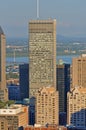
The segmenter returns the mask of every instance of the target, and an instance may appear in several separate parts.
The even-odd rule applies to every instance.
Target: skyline
[[[84,0],[83,1],[83,2],[80,0],[73,1],[69,0],[64,0],[66,1],[60,0],[54,0],[54,2],[51,0],[39,0],[40,7],[39,8],[40,12],[39,13],[39,19],[50,19],[48,18],[56,19],[57,21],[57,34],[63,35],[66,36],[76,36],[85,37],[86,33],[86,20],[85,16],[86,8],[85,9],[86,1]],[[36,4],[37,0],[27,0],[23,1],[17,0],[19,1],[15,0],[16,1],[9,0],[9,2],[7,1],[1,1],[0,8],[0,17],[1,15],[0,25],[3,29],[6,35],[6,37],[28,37],[28,24],[31,19],[37,19],[36,8],[37,5]]]

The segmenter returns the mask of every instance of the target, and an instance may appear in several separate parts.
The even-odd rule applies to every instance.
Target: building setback
[[[48,20],[31,20],[29,23],[29,73],[30,89],[30,96],[33,96],[35,93],[41,87],[46,86],[44,87],[50,86],[54,86],[56,89],[56,20],[51,20],[52,19]]]
[[[5,72],[6,66],[6,40],[5,35],[1,27],[0,28],[0,100],[4,100],[7,101],[8,99],[8,92],[6,86],[6,70]]]

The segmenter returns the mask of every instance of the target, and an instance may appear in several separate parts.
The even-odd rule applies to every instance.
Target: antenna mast
[[[37,18],[39,18],[39,0],[37,0]]]

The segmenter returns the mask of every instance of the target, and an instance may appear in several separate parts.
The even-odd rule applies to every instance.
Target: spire
[[[0,34],[4,34],[3,30],[2,29],[0,25]]]

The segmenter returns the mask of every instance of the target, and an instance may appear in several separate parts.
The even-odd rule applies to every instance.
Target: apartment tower
[[[36,111],[35,118],[35,122],[36,124],[40,124],[40,125],[44,126],[48,124],[53,125],[51,124],[56,125],[58,125],[58,121],[59,117],[58,116],[59,110],[58,95],[58,91],[56,91],[54,87],[42,87],[44,88],[40,88],[36,94],[35,110]]]
[[[86,129],[86,88],[80,87],[77,87],[73,88],[69,93],[68,91],[67,100],[67,123],[68,125],[72,125],[76,127],[78,127],[82,129],[82,128],[85,129]]]
[[[0,28],[0,100],[8,100],[8,92],[6,86],[6,71],[5,73],[6,66],[6,62],[5,64],[6,60],[6,40],[5,35],[1,27]]]
[[[29,79],[30,85],[29,83],[30,91],[30,96],[33,96],[35,93],[40,87],[47,86],[54,86],[56,89],[56,20],[51,20],[52,19],[48,20],[31,20],[29,23]]]
[[[78,86],[86,87],[86,54],[82,54],[81,56],[74,58],[73,57],[72,64],[72,85],[73,87]]]

